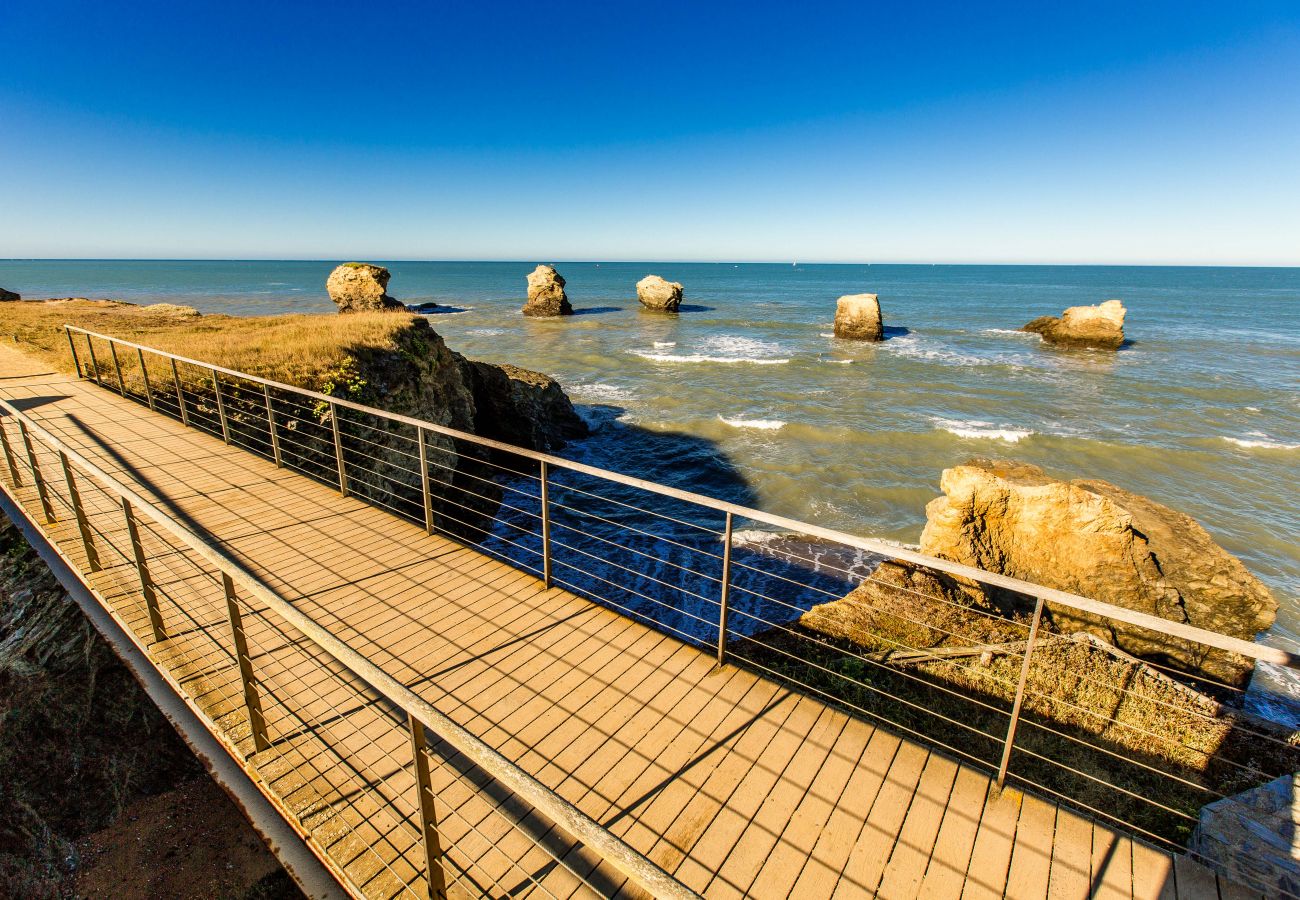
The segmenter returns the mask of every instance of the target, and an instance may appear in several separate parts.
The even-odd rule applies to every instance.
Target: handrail
[[[1,397],[0,410],[11,416],[50,447],[66,455],[79,468],[128,501],[134,513],[144,514],[273,610],[315,644],[384,697],[504,785],[569,834],[599,854],[608,863],[654,897],[702,900],[701,896],[680,883],[666,871],[457,723],[379,668],[283,598],[216,545],[193,532],[97,466]]]
[[[415,427],[575,472],[679,500],[727,514],[833,542],[1020,593],[1024,595],[1262,661],[1291,668],[1300,668],[1300,654],[1240,639],[1063,591],[931,556],[874,539],[860,537],[642,479],[502,442],[456,429],[223,367],[89,330],[65,322],[68,330],[167,358],[240,379]]]

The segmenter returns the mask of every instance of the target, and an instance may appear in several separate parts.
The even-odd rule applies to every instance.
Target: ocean
[[[597,432],[565,455],[824,526],[910,544],[917,541],[943,469],[977,455],[1012,458],[1038,464],[1055,476],[1102,478],[1188,513],[1269,585],[1282,607],[1266,642],[1300,649],[1300,490],[1300,269],[1161,267],[741,264],[556,262],[578,315],[560,320],[531,320],[519,315],[531,262],[380,262],[393,272],[388,292],[410,304],[433,300],[448,307],[430,318],[451,347],[473,358],[510,362],[556,376]],[[189,304],[205,312],[247,315],[333,311],[323,285],[334,263],[309,261],[46,261],[0,260],[0,286],[32,298],[78,296]],[[1053,350],[1017,329],[1031,318],[1111,298],[1125,302],[1128,345],[1116,353]],[[880,295],[888,339],[873,345],[839,341],[830,336],[836,297],[864,291]],[[685,285],[685,305],[678,316],[643,312],[635,300],[635,281],[652,272]],[[1254,694],[1264,706],[1272,694],[1300,698],[1300,681],[1261,670]]]

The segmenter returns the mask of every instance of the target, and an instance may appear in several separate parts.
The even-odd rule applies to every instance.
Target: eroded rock
[[[553,266],[543,264],[537,266],[527,277],[528,295],[522,311],[524,315],[535,317],[551,317],[565,315],[571,315],[573,311],[565,292],[566,281]]]
[[[340,265],[333,270],[327,279],[326,288],[331,299],[341,313],[367,311],[396,311],[405,310],[404,304],[387,294],[386,290],[390,279],[390,272],[384,267],[364,263],[349,262]]]
[[[1040,334],[1047,341],[1060,345],[1101,349],[1118,349],[1124,342],[1123,326],[1126,310],[1120,300],[1109,300],[1094,306],[1077,306],[1066,309],[1061,317],[1046,316],[1035,319],[1024,326],[1022,330]]]
[[[1300,775],[1283,775],[1261,786],[1219,800],[1203,807],[1187,848],[1233,881],[1264,890],[1267,895],[1282,897],[1300,895]]]
[[[0,289],[0,302],[6,302],[21,301],[21,296],[17,293],[1,288]]]
[[[920,548],[924,553],[1249,641],[1272,624],[1278,607],[1267,588],[1190,517],[1101,480],[1059,481],[1035,466],[1017,462],[978,459],[944,471],[940,482],[945,495],[930,502]],[[1254,660],[1192,642],[1049,603],[1050,613],[1059,631],[1086,630],[1135,655],[1242,687],[1249,681]]]
[[[550,451],[562,448],[569,439],[585,436],[589,430],[556,380],[543,374],[508,364],[496,364],[466,359],[466,372],[473,391],[475,407],[475,432],[483,436],[540,451]]]
[[[873,294],[844,295],[838,299],[834,327],[834,334],[836,338],[867,341],[883,341],[883,324],[878,295]]]
[[[657,275],[647,275],[636,284],[638,302],[648,309],[659,311],[676,312],[682,303],[683,295],[683,287],[680,283],[668,281]]]

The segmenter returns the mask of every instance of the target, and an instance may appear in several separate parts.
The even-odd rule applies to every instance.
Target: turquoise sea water
[[[599,431],[569,453],[632,474],[642,471],[704,493],[743,499],[766,510],[838,529],[911,543],[917,540],[942,469],[978,454],[1023,459],[1061,476],[1103,478],[1192,515],[1271,587],[1283,607],[1268,641],[1300,647],[1300,490],[1300,269],[620,263],[557,263],[579,315],[563,320],[531,320],[518,315],[531,263],[390,262],[390,293],[411,304],[431,300],[456,307],[432,319],[452,347],[473,357],[514,362],[556,376]],[[206,312],[253,314],[333,310],[322,287],[332,262],[0,261],[0,285],[29,297],[82,296],[190,304]],[[1016,329],[1033,317],[1115,297],[1126,303],[1129,345],[1117,353],[1051,350]],[[840,342],[829,335],[837,296],[865,291],[879,293],[889,334],[879,346]],[[649,272],[684,283],[687,307],[677,316],[641,312],[632,286]],[[676,445],[653,437],[678,432],[695,437],[680,459],[650,458]],[[1300,698],[1300,687],[1266,674],[1259,681]]]

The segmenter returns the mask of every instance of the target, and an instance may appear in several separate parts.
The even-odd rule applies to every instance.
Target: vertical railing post
[[[121,503],[141,587],[149,617],[155,642],[161,642],[166,639],[164,625],[158,603],[155,588],[150,575],[134,513],[128,497],[121,497]]]
[[[151,411],[155,411],[155,403],[143,352],[144,351],[137,347],[137,351],[138,361],[141,369],[144,388],[148,405]]]
[[[115,341],[108,339],[109,347],[119,387],[119,392],[124,398],[126,395],[124,381],[117,352],[116,351]]]
[[[87,559],[89,572],[98,572],[101,568],[97,551],[93,542],[92,535],[72,469],[67,454],[60,449],[59,456],[67,490]]]
[[[281,450],[276,429],[275,419],[269,385],[263,384],[264,394],[271,445],[275,464],[278,468],[282,466]]]
[[[185,403],[182,385],[180,378],[176,360],[173,356],[170,361],[181,420],[184,426],[189,426],[189,418]]]
[[[337,464],[339,490],[344,497],[349,496],[348,484],[345,467],[337,404],[330,401],[330,413]]]
[[[733,514],[727,511],[725,521],[719,617],[719,632],[717,648],[717,660],[719,667],[725,664],[729,611],[729,601],[731,577],[731,561],[733,530]]]
[[[552,561],[548,466],[547,462],[543,460],[540,464],[540,499],[542,523],[543,580],[545,586],[548,590],[552,585]]]
[[[2,445],[6,463],[14,486],[19,487],[22,483],[19,470],[2,420],[0,420],[0,445]]]
[[[24,422],[20,418],[19,423],[20,432],[28,459],[33,479],[47,524],[54,522],[55,518],[46,483],[43,477],[28,430]]]
[[[447,897],[446,878],[442,863],[442,853],[438,831],[424,726],[408,713],[408,719],[414,763],[417,789],[419,793],[418,813],[421,821],[421,830],[426,860],[426,869],[429,885],[429,893],[431,900],[443,900]]]
[[[427,452],[427,438],[425,429],[417,426],[418,440],[418,448],[421,482],[422,497],[426,532],[430,534],[434,533],[434,525]]]
[[[65,333],[67,337],[76,373],[78,378],[83,377],[78,353],[76,349],[71,329],[65,325]]]
[[[96,384],[102,387],[103,383],[100,375],[99,366],[93,344],[93,340],[88,332],[85,335],[93,371],[93,377]]]
[[[224,570],[221,574],[227,607],[229,624],[232,632],[247,714],[254,745],[254,752],[261,752],[271,748],[257,689],[245,632],[233,582]]]
[[[230,432],[224,402],[222,395],[217,371],[213,368],[212,371],[212,380],[218,412],[220,425],[222,433],[223,440],[226,444],[230,444]]]
[[[1015,695],[997,778],[997,786],[1003,788],[1008,770],[1016,731],[1021,711],[1023,699],[1030,667],[1030,662],[1043,612],[1044,602],[1040,596],[1037,601],[1027,640],[1020,678]]]

